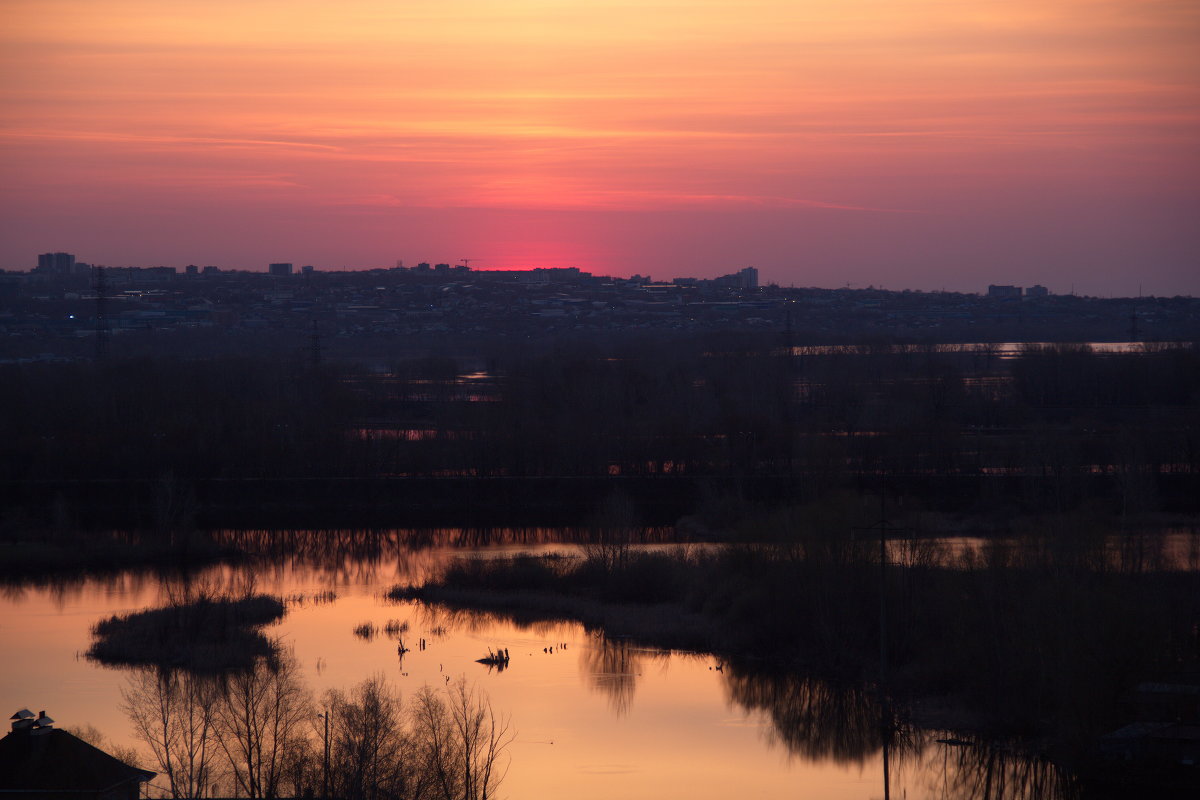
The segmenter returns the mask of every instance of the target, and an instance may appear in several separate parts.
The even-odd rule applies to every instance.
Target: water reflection
[[[594,638],[591,646],[584,648],[579,657],[580,671],[591,689],[608,697],[610,707],[618,717],[626,716],[632,707],[638,677],[642,674],[644,662],[648,660],[665,661],[671,657],[668,651],[657,651],[636,647],[629,639],[600,636]]]
[[[125,612],[200,590],[227,597],[258,588],[289,599],[289,612],[279,631],[296,647],[313,688],[347,687],[376,669],[411,695],[424,683],[442,687],[464,674],[483,683],[529,732],[530,742],[557,741],[543,763],[527,748],[516,778],[522,789],[538,785],[539,777],[605,753],[605,763],[638,763],[640,786],[674,779],[669,766],[686,761],[758,763],[735,779],[781,786],[803,774],[819,774],[830,785],[847,771],[870,776],[873,797],[883,796],[879,771],[886,717],[871,690],[737,664],[710,670],[711,658],[648,649],[624,638],[606,637],[578,623],[540,618],[533,614],[496,614],[409,603],[383,604],[379,596],[396,582],[420,582],[457,557],[500,557],[519,552],[571,551],[584,536],[564,529],[404,529],[389,531],[223,531],[220,542],[255,553],[252,559],[239,565],[210,567],[193,574],[140,571],[0,588],[8,607],[6,647],[59,646],[52,666],[10,671],[0,683],[43,690],[80,716],[89,696],[75,685],[98,697],[91,715],[111,714],[117,703],[86,683],[95,679],[69,658],[99,614]],[[949,735],[902,728],[888,746],[893,797],[1023,800],[1039,797],[1071,799],[1070,787],[1052,764],[1003,747],[945,745],[936,741]],[[906,563],[959,559],[971,542],[935,550],[922,543],[893,543]],[[632,796],[608,778],[592,778],[580,797]],[[499,646],[512,651],[512,666],[501,674],[474,662]],[[73,605],[78,621],[43,613],[44,606]],[[685,790],[694,797],[716,797],[714,784]],[[52,691],[38,683],[39,672],[60,674]],[[645,734],[632,752],[618,750],[618,743]],[[662,530],[649,532],[646,547],[668,537]],[[1197,536],[1188,530],[1186,539],[1194,565]],[[354,636],[360,625],[372,625],[375,638]],[[59,632],[35,641],[49,621]],[[1143,563],[1153,563],[1150,546],[1138,549]],[[400,636],[412,652],[397,656]],[[730,719],[729,707],[746,714],[747,719]],[[761,796],[795,796],[775,789]],[[831,796],[837,792],[812,790],[810,796]],[[761,730],[776,752],[763,748]],[[654,766],[636,759],[653,754]],[[530,790],[512,796],[537,796]]]
[[[861,687],[845,686],[792,674],[755,673],[728,664],[724,669],[726,698],[746,710],[764,713],[771,722],[768,737],[772,743],[783,746],[791,754],[814,760],[832,760],[838,763],[858,763],[878,753],[881,748],[880,725],[883,712],[875,694]]]
[[[930,743],[922,750],[913,771],[914,778],[925,776],[930,794],[955,800],[1073,800],[1081,795],[1077,785],[1051,762],[1002,743],[989,743],[985,741],[942,740]]]
[[[416,604],[423,629],[434,631],[458,630],[483,637],[500,625],[515,625],[520,630],[534,636],[524,643],[549,655],[569,655],[572,650],[578,650],[579,674],[590,689],[607,697],[611,709],[619,718],[627,715],[632,708],[638,680],[648,663],[666,664],[676,654],[671,651],[654,649],[638,645],[626,637],[609,637],[598,631],[590,631],[576,623],[544,618],[531,613],[490,611],[447,607],[434,604]],[[586,637],[581,643],[578,638],[581,627]]]
[[[456,551],[483,550],[489,556],[501,556],[516,551],[528,553],[553,552],[577,552],[575,545],[589,541],[590,532],[585,529],[536,527],[524,528],[469,527],[460,528],[253,530],[219,530],[212,534],[217,544],[248,554],[256,560],[256,567],[279,577],[291,570],[302,569],[321,574],[327,583],[334,585],[373,582],[383,571],[399,582],[418,585],[438,575]],[[640,528],[634,542],[638,544],[663,544],[676,541],[674,527]]]
[[[743,709],[764,714],[771,724],[766,737],[773,744],[785,748],[788,754],[811,762],[828,760],[838,764],[861,765],[883,754],[885,781],[890,772],[893,786],[882,787],[885,798],[898,784],[904,796],[925,796],[959,800],[1069,800],[1080,795],[1073,781],[1050,761],[1009,744],[953,738],[946,734],[893,724],[874,691],[786,673],[769,673],[725,666],[725,687],[728,699]]]
[[[226,583],[250,578],[279,587],[301,582],[330,591],[354,585],[375,585],[385,582],[419,585],[439,575],[452,560],[468,555],[474,558],[506,557],[517,553],[576,555],[583,553],[593,536],[586,528],[464,528],[249,530],[218,530],[210,533],[217,547],[244,555],[235,563],[169,568],[162,567],[68,575],[31,574],[0,581],[0,600],[22,603],[33,592],[40,597],[48,595],[59,610],[85,596],[139,599],[161,587],[185,587],[197,579]],[[1041,566],[1058,558],[1054,546],[1065,538],[1050,531],[1033,530],[1021,536],[937,536],[890,541],[889,561],[913,567],[975,568],[981,565],[1012,566]],[[1200,527],[1135,528],[1124,532],[1097,532],[1093,537],[1095,567],[1124,572],[1200,571]],[[679,543],[679,534],[671,527],[640,528],[631,544],[638,548],[669,548]],[[719,549],[721,544],[708,543],[689,547]]]

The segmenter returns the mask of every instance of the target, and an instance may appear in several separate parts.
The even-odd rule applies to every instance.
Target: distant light
[[[71,314],[73,315],[69,315],[68,318],[72,320],[75,319],[75,315]]]

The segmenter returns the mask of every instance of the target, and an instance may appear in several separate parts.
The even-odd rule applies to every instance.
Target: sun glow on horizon
[[[637,272],[639,259],[715,274],[748,259],[784,270],[802,268],[794,253],[817,255],[831,275],[849,268],[895,270],[899,250],[918,281],[945,282],[974,243],[978,261],[1001,266],[994,241],[1028,228],[1027,260],[1047,238],[1047,218],[1059,218],[1043,261],[1096,260],[1115,274],[1137,254],[1163,260],[1164,279],[1181,280],[1200,245],[1179,223],[1180,209],[1197,209],[1200,11],[1184,3],[1071,0],[1062,3],[818,0],[610,2],[547,0],[464,0],[452,6],[360,0],[334,6],[313,0],[285,3],[20,0],[8,4],[0,58],[4,77],[0,131],[9,263],[48,248],[107,254],[137,243],[122,259],[257,260],[291,240],[316,259],[387,261],[437,252],[511,252],[513,214],[570,215],[574,249]],[[523,264],[570,253],[554,233],[555,248],[531,234]],[[207,243],[192,257],[177,251]]]

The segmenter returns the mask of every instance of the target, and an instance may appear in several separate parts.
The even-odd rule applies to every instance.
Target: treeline
[[[182,480],[288,475],[337,475],[349,469],[342,461],[349,452],[345,426],[356,417],[357,406],[337,374],[288,364],[233,358],[207,361],[141,360],[65,365],[41,364],[0,367],[0,480],[160,479],[171,474]]]
[[[0,368],[0,481],[128,480],[177,482],[184,488],[199,481],[242,480],[441,478],[644,478],[719,482],[730,491],[752,491],[756,481],[781,480],[788,496],[813,496],[833,488],[890,480],[931,481],[950,477],[966,488],[963,503],[1013,503],[1027,510],[1064,510],[1095,497],[1130,512],[1195,505],[1187,486],[1200,471],[1200,351],[1190,346],[1146,347],[1135,353],[1100,353],[1083,346],[1030,346],[1010,359],[987,347],[873,345],[815,348],[785,347],[778,337],[745,335],[691,339],[577,343],[540,352],[495,351],[486,357],[486,373],[472,376],[454,359],[434,357],[400,362],[385,375],[343,365],[319,367],[244,359],[196,361],[151,360],[69,365],[10,365]]]

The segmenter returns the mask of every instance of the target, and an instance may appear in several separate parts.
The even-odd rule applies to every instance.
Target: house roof
[[[5,790],[44,791],[104,791],[132,782],[150,780],[156,773],[130,766],[62,729],[44,729],[40,731],[13,731],[0,740],[0,798]]]

